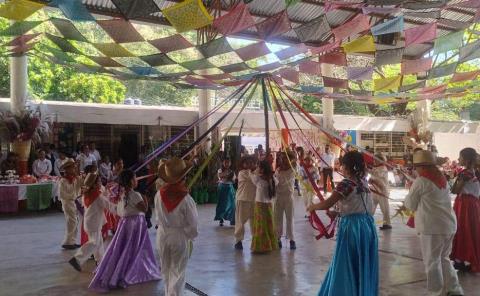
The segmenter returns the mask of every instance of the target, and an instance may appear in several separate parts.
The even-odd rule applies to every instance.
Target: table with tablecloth
[[[25,184],[0,184],[0,213],[14,213],[18,211],[19,207],[19,201],[26,200],[26,206],[27,210],[43,210],[49,208],[53,200],[55,200],[58,195],[58,182],[43,182],[45,183]]]

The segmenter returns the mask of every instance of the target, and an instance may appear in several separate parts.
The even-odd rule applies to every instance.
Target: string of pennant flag
[[[401,103],[426,99],[458,98],[478,91],[475,80],[480,70],[460,72],[460,65],[466,63],[475,64],[480,55],[480,40],[470,37],[480,35],[475,29],[476,22],[480,20],[480,0],[411,2],[403,1],[371,0],[359,3],[339,1],[325,1],[323,14],[304,24],[292,25],[287,12],[301,1],[286,1],[285,9],[272,16],[259,21],[250,13],[248,1],[241,1],[219,17],[213,17],[201,0],[188,0],[176,3],[161,10],[153,0],[111,0],[124,18],[96,19],[80,0],[55,0],[47,4],[62,11],[63,17],[51,17],[43,21],[31,20],[33,14],[46,7],[47,3],[25,0],[11,0],[0,6],[0,17],[15,21],[0,33],[9,40],[3,44],[11,55],[31,54],[87,72],[104,74],[121,79],[146,79],[167,81],[178,87],[217,89],[241,85],[255,75],[270,72],[275,81],[293,91],[342,100],[349,100],[370,104]],[[131,19],[147,16],[153,13],[161,13],[176,32],[164,37],[153,39],[146,37]],[[441,12],[452,7],[476,11],[471,19],[456,23],[457,29],[445,35],[439,26],[446,21]],[[218,38],[202,44],[195,44],[184,32],[210,26],[219,33]],[[328,15],[343,7],[355,9],[359,12],[341,25],[332,27]],[[272,46],[271,38],[294,31],[301,43],[284,46]],[[84,22],[92,24],[108,37],[108,41],[93,40],[80,28]],[[261,40],[240,42],[234,38],[239,32],[255,29]],[[429,45],[431,50],[423,56],[411,58],[405,52],[417,45]],[[367,66],[351,65],[349,57],[354,55],[364,55],[372,60]],[[431,22],[413,26],[405,21],[406,16],[430,18]],[[399,65],[399,73],[387,78],[382,71],[383,66]],[[390,47],[381,45],[381,37],[391,34],[399,41]],[[302,81],[304,76],[315,76],[322,80],[322,85],[307,85]],[[323,73],[321,63],[333,65],[334,72]],[[405,76],[415,76],[414,83]],[[326,92],[324,88],[334,88],[333,92]],[[42,26],[46,21],[52,26]],[[455,58],[451,58],[452,51],[456,53]],[[449,54],[450,58],[439,58]]]

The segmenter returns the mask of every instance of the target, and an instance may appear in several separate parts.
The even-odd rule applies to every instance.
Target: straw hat
[[[432,152],[425,150],[418,150],[420,151],[416,151],[413,155],[413,164],[418,166],[423,165],[436,165],[437,163],[436,158]]]
[[[95,186],[96,182],[97,184],[97,179],[99,175],[96,173],[89,173],[86,177],[83,184],[85,189],[90,189]]]
[[[177,157],[174,157],[166,161],[160,165],[158,174],[161,179],[170,184],[175,184],[182,180],[192,167],[191,163],[185,161]]]
[[[76,164],[74,160],[70,158],[61,166],[61,168],[59,169],[63,170],[67,169],[67,168],[75,165]]]

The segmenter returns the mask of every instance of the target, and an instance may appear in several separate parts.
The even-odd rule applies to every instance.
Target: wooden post
[[[265,150],[268,154],[270,148],[269,141],[269,126],[268,107],[268,93],[265,82],[265,77],[261,77],[262,93],[264,109],[265,130],[265,134],[266,140],[265,139],[266,146]]]

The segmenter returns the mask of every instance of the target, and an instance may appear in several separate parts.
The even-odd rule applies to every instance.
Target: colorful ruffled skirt
[[[89,285],[89,289],[100,292],[106,292],[111,289],[118,288],[126,288],[127,286],[160,279],[160,270],[156,260],[150,240],[144,215],[135,215],[121,218],[119,222],[118,228],[102,260],[96,270],[94,277]]]
[[[469,262],[471,271],[474,272],[480,272],[480,199],[470,195],[460,194],[455,200],[453,208],[457,218],[457,230],[452,245],[451,259],[464,262]]]
[[[218,201],[214,221],[230,221],[230,225],[235,225],[235,190],[232,184],[219,183],[217,189]]]
[[[379,271],[378,246],[378,240],[373,217],[366,214],[352,214],[340,218],[337,239],[337,243],[335,253],[328,271],[319,292],[318,296],[335,296],[339,295],[358,296],[374,296],[379,294]]]
[[[251,251],[261,253],[267,252],[278,249],[278,244],[277,237],[275,232],[273,216],[273,208],[271,203],[255,202],[254,212],[253,227],[252,241],[251,246]]]

